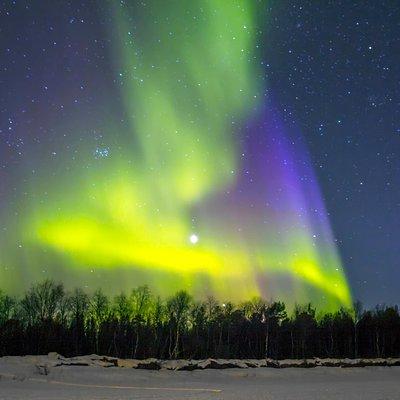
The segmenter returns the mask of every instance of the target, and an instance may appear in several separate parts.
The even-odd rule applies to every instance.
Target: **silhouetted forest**
[[[198,359],[211,357],[218,358],[301,358],[322,357],[349,358],[400,357],[400,317],[398,307],[381,306],[366,312],[357,302],[351,310],[344,309],[317,317],[315,308],[311,305],[298,306],[289,314],[283,302],[268,302],[259,298],[237,305],[230,303],[221,304],[212,298],[202,301],[196,301],[184,290],[165,300],[153,295],[147,286],[138,287],[127,294],[122,293],[111,299],[99,290],[89,296],[81,288],[67,293],[62,284],[47,280],[31,287],[22,297],[14,298],[0,292],[0,355],[44,354],[53,351],[69,356],[95,353],[123,358],[189,358]]]

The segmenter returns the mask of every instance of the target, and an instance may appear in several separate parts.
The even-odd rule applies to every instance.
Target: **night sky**
[[[324,196],[340,251],[353,292],[353,296],[368,304],[383,303],[399,303],[399,263],[400,249],[397,243],[400,230],[400,126],[400,68],[399,59],[400,37],[400,8],[392,1],[330,1],[317,4],[313,2],[275,2],[271,8],[272,18],[267,60],[270,64],[269,74],[274,94],[278,97],[287,120],[300,125],[308,145]]]
[[[95,285],[105,285],[125,279],[125,273],[109,267],[120,262],[129,270],[129,263],[162,267],[158,257],[128,257],[120,246],[122,230],[114,230],[118,213],[106,220],[104,199],[111,191],[117,195],[109,201],[115,205],[122,192],[132,194],[126,182],[138,180],[145,197],[158,205],[149,218],[158,224],[168,243],[178,243],[181,230],[190,250],[180,248],[173,254],[160,249],[160,256],[178,275],[186,257],[194,260],[189,266],[197,275],[200,264],[226,248],[229,265],[244,254],[250,258],[263,245],[273,262],[280,265],[279,254],[296,252],[290,243],[301,243],[302,251],[305,241],[286,237],[291,225],[299,224],[299,236],[314,238],[319,257],[336,261],[336,245],[353,297],[367,305],[399,303],[400,171],[400,8],[395,1],[257,1],[254,25],[247,27],[235,13],[217,1],[220,15],[211,26],[203,15],[203,2],[183,2],[39,1],[0,1],[0,270],[7,288],[25,287],[34,280],[50,276],[76,284],[94,282],[87,275],[96,274]],[[95,248],[90,253],[63,237],[72,236],[84,241],[88,226],[73,219],[80,211],[96,221],[100,215],[107,234],[100,236],[119,249],[109,256]],[[237,41],[242,40],[244,59],[238,58],[230,42],[214,41],[213,34],[224,35],[224,29],[235,30],[229,19],[252,31],[252,37],[231,35]],[[169,88],[169,80],[189,79],[189,72],[206,88],[186,95],[179,88],[168,115],[169,104],[161,102],[175,91]],[[293,211],[306,212],[296,199],[309,199],[308,209],[321,200],[326,209],[305,222],[284,217]],[[156,170],[148,159],[162,158],[169,145],[175,161],[185,152],[193,153],[188,165],[167,160]],[[219,60],[197,67],[216,44],[221,46],[228,73],[218,71]],[[265,296],[291,292],[285,276],[268,281],[269,292],[259,291]],[[199,129],[162,143],[170,125],[189,126],[189,121]],[[301,278],[326,293],[331,279],[337,279],[341,287],[341,276],[328,275],[323,282],[311,272]],[[154,118],[167,121],[149,143],[138,132],[142,129],[154,129]],[[148,86],[146,96],[137,88],[148,79],[160,96],[158,107]],[[153,247],[146,242],[143,248],[153,254],[161,245],[150,228]],[[293,196],[274,193],[286,187],[295,187]],[[184,32],[199,20],[199,28],[187,38]],[[263,221],[273,232],[265,236],[257,218]],[[145,109],[151,98],[155,111],[152,117]],[[158,275],[155,279],[176,282],[174,276]],[[185,167],[190,171],[193,187],[185,181]],[[283,173],[280,162],[289,163],[290,174]],[[240,86],[252,96],[233,94]],[[62,259],[60,249],[78,256]],[[173,56],[183,66],[173,67],[168,58]],[[185,281],[209,282],[198,275]],[[301,291],[314,290],[301,287],[299,300],[309,299]],[[257,288],[265,282],[257,270]],[[140,284],[148,278],[139,267]],[[137,68],[144,73],[131,76],[129,70]],[[215,269],[209,272],[213,277],[220,265],[215,257]],[[160,61],[145,67],[147,58]],[[189,51],[183,50],[185,43],[195,44]],[[127,51],[138,42],[140,51]],[[90,225],[98,238],[99,225]],[[133,212],[134,218],[144,218],[144,214]],[[316,224],[323,239],[313,232]],[[275,201],[274,211],[264,211]],[[122,33],[133,37],[129,39],[120,40]],[[224,279],[222,270],[214,279]],[[315,302],[320,293],[308,297]],[[228,113],[230,132],[225,128]],[[245,8],[246,2],[232,2]]]

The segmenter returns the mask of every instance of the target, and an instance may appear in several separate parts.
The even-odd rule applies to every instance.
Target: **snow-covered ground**
[[[255,399],[280,400],[342,400],[400,400],[400,367],[335,368],[331,367],[274,369],[275,368],[229,369],[219,370],[211,369],[188,371],[171,371],[162,369],[158,371],[111,367],[68,365],[54,366],[50,363],[49,368],[43,369],[45,357],[8,357],[0,359],[0,399],[50,400],[81,399],[174,399],[214,399],[251,400]]]

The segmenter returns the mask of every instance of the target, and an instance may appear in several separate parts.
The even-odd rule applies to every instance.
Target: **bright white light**
[[[199,240],[199,237],[195,234],[191,234],[193,235],[190,235],[189,239],[192,244],[196,244]]]

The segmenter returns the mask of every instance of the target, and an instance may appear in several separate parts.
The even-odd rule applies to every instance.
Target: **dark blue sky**
[[[270,29],[267,35],[265,55],[268,73],[274,94],[278,99],[287,121],[298,125],[306,138],[330,216],[341,254],[355,297],[368,304],[400,302],[399,280],[400,236],[400,7],[394,1],[272,1],[270,5]]]

